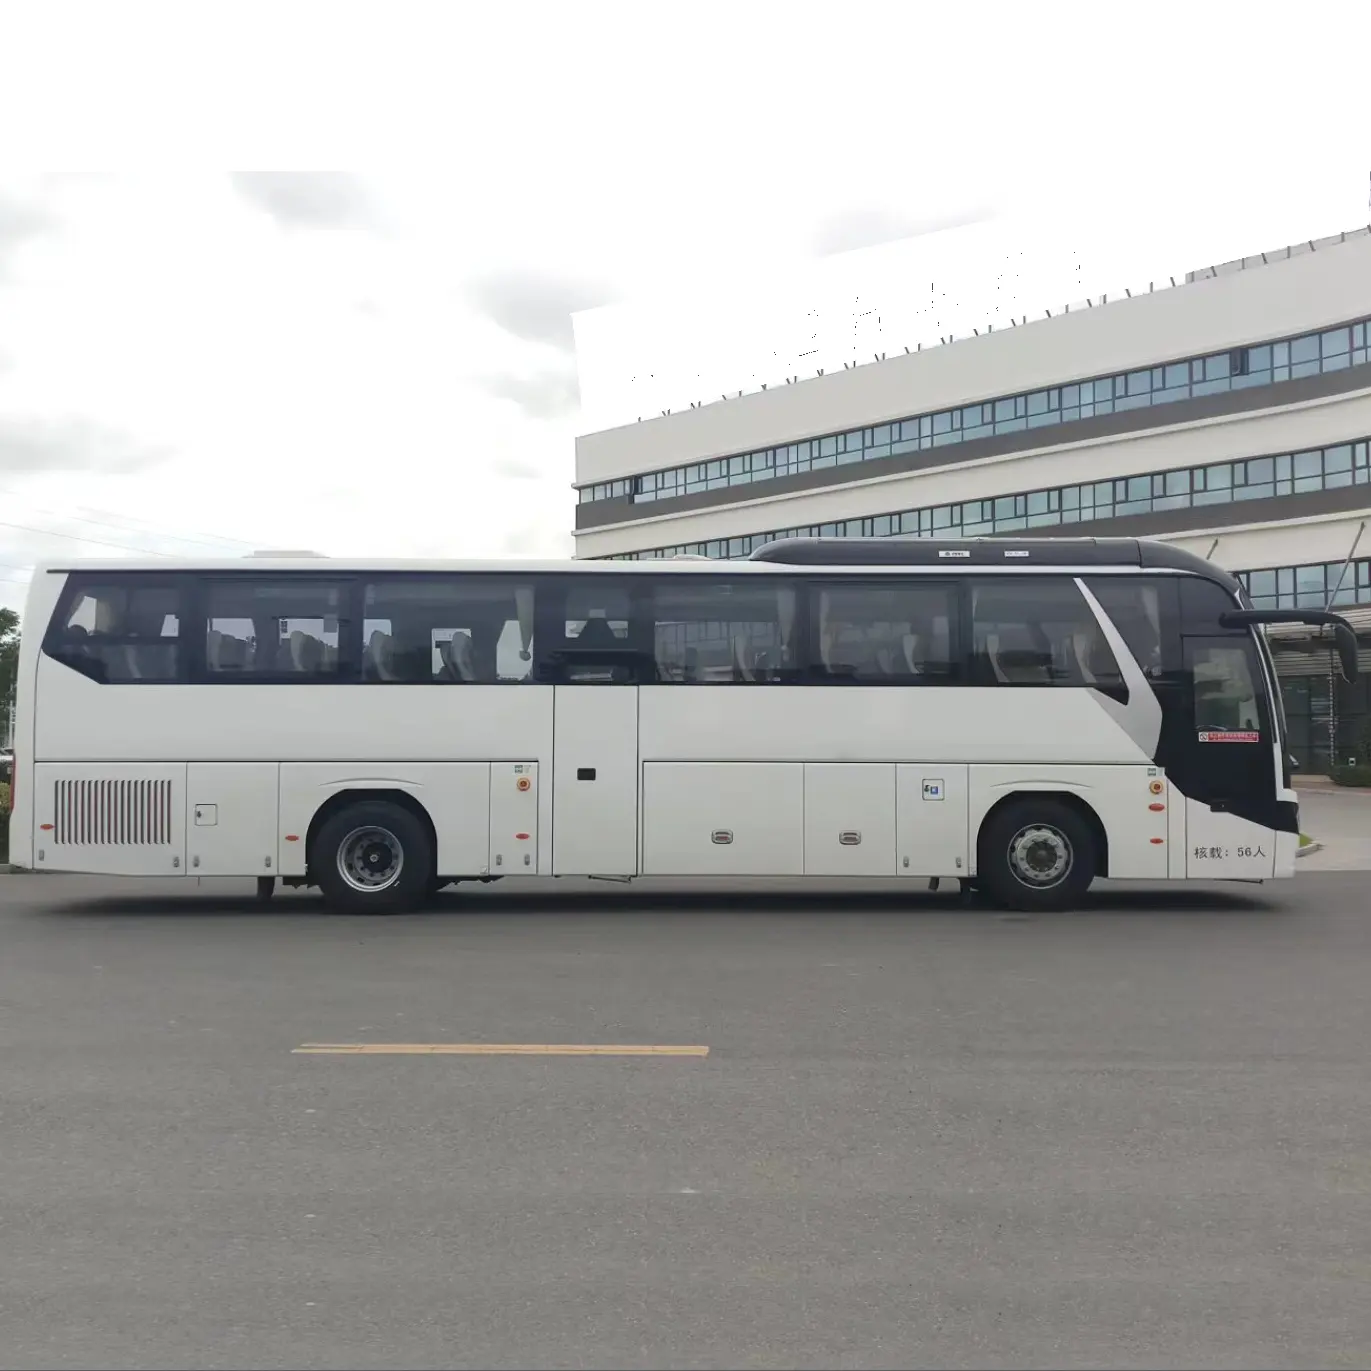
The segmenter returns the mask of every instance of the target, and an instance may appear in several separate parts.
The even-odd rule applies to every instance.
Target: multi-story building
[[[582,558],[738,557],[779,536],[1137,535],[1172,540],[1242,575],[1257,607],[1336,606],[1371,634],[1371,362],[1371,229],[1192,272],[1182,284],[1087,304],[1008,328],[581,437],[576,451],[576,554]],[[1316,770],[1371,739],[1367,687],[1333,681],[1326,652],[1306,634],[1283,631],[1280,659],[1292,740],[1302,765]]]

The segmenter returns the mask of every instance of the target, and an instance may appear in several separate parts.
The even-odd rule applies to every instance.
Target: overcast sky
[[[483,556],[569,553],[574,435],[580,425],[571,312],[785,271],[803,288],[805,263],[990,213],[1091,213],[1091,234],[1193,226],[1197,251],[1219,223],[1251,231],[1234,253],[1279,246],[1295,208],[1309,237],[1366,222],[1371,123],[1360,66],[1369,43],[1364,5],[1326,6],[1267,25],[1248,4],[1034,5],[559,4],[135,3],[0,3],[0,604],[20,605],[25,568],[38,558],[132,550],[194,554],[289,546],[356,554]]]

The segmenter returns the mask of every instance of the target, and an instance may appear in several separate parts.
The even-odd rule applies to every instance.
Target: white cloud
[[[206,549],[171,535],[359,553],[556,554],[569,551],[575,389],[564,324],[570,309],[647,294],[689,294],[811,262],[817,254],[977,211],[1089,205],[1105,223],[1189,229],[1198,244],[1218,205],[1282,202],[1309,236],[1352,225],[1325,221],[1315,193],[1332,186],[1363,215],[1366,160],[1358,65],[1367,18],[1349,9],[1335,44],[1324,26],[1263,26],[1232,6],[1154,5],[1142,16],[1080,4],[936,8],[853,2],[816,20],[779,1],[495,6],[306,0],[15,4],[0,0],[0,126],[35,166],[119,168],[99,175],[0,173],[0,603],[18,603],[9,568],[82,545],[10,527],[15,524],[150,548]],[[1255,218],[1249,251],[1271,245]],[[290,167],[347,168],[293,176]]]

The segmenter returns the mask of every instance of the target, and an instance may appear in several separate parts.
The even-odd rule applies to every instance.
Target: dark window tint
[[[955,615],[955,593],[948,584],[912,581],[811,584],[810,670],[821,679],[865,683],[932,684],[949,681],[953,675],[952,626]]]
[[[1003,576],[972,581],[973,679],[983,685],[1090,686],[1117,694],[1123,688],[1118,666],[1094,614],[1073,581],[1063,578]]]
[[[288,681],[330,679],[339,675],[340,630],[344,611],[344,590],[336,583],[293,577],[271,580],[243,577],[209,582],[206,587],[205,670],[211,679],[272,677]]]
[[[539,679],[567,684],[633,684],[650,674],[648,659],[633,628],[636,585],[616,576],[575,575],[546,580],[540,589],[539,622],[547,621],[548,637],[539,645]]]
[[[1180,592],[1182,616],[1181,630],[1186,636],[1216,634],[1224,632],[1219,623],[1222,614],[1238,607],[1234,597],[1216,582],[1196,576],[1182,577]],[[1235,630],[1245,636],[1247,630]]]
[[[1250,647],[1243,642],[1193,644],[1191,652],[1196,730],[1200,732],[1261,732],[1260,698],[1253,673]]]
[[[655,677],[661,683],[698,684],[759,684],[794,678],[794,636],[797,600],[794,586],[769,578],[746,578],[736,581],[674,577],[661,579],[651,591]]]
[[[479,684],[516,683],[531,679],[534,624],[534,587],[515,578],[438,575],[421,578],[389,578],[368,583],[364,589],[362,674],[367,682]]]
[[[180,648],[181,592],[178,584],[132,579],[121,582],[109,580],[73,583],[49,632],[46,646],[47,654],[95,680],[111,683],[172,682],[180,675]]]
[[[1174,603],[1174,581],[1134,576],[1090,577],[1087,586],[1113,624],[1144,673],[1150,676],[1158,674],[1163,666],[1163,623],[1170,621]]]

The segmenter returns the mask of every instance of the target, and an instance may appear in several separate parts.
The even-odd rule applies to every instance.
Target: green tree
[[[18,614],[13,610],[0,608],[0,726],[7,722],[7,712],[12,702],[17,678],[20,631]],[[0,741],[4,733],[0,732]]]

